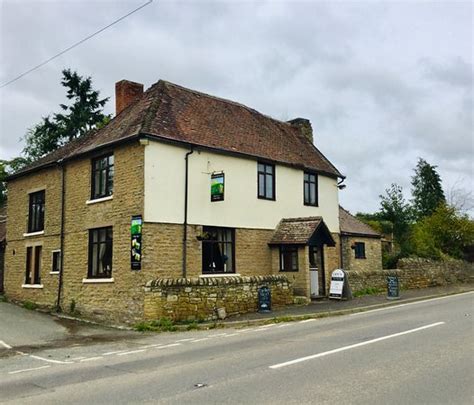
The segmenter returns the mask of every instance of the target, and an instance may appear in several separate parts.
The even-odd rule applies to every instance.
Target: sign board
[[[271,292],[269,287],[265,286],[258,288],[258,312],[271,312]]]
[[[224,199],[224,173],[220,173],[218,174],[212,174],[211,177],[211,200],[212,202],[217,201],[223,201]]]
[[[139,216],[133,216],[131,222],[131,270],[141,270],[142,248],[142,215]]]
[[[342,299],[343,295],[343,290],[345,275],[344,271],[341,269],[337,269],[332,272],[331,277],[329,296],[329,298],[336,299]]]
[[[399,292],[399,280],[397,276],[388,276],[387,279],[387,299],[392,299],[392,300],[401,298],[400,297]]]

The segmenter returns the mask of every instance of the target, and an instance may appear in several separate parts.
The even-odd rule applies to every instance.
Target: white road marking
[[[272,327],[276,326],[276,324],[265,324],[267,325],[263,325],[258,328],[259,329],[269,328]]]
[[[104,356],[108,356],[116,354],[125,352],[129,351],[129,349],[125,349],[125,350],[114,351],[108,352],[101,354]]]
[[[248,328],[247,329],[243,329],[236,332],[238,333],[244,333],[253,331],[255,329]]]
[[[474,291],[470,291],[464,293],[456,294],[440,297],[423,300],[407,303],[397,305],[393,305],[381,308],[365,311],[358,312],[350,314],[350,316],[357,316],[369,313],[383,311],[383,310],[387,310],[394,309],[407,306],[420,304],[422,303],[451,298],[455,297],[474,293]]]
[[[6,349],[12,349],[12,346],[8,345],[7,343],[2,340],[0,340],[0,345],[4,346]]]
[[[206,337],[206,338],[195,339],[195,340],[190,341],[190,343],[192,343],[204,341],[211,339],[209,338]]]
[[[288,323],[284,323],[280,325],[278,325],[278,328],[281,328],[289,326],[289,324]]]
[[[171,347],[180,346],[181,346],[181,343],[173,343],[175,344],[170,344],[162,346],[156,347],[156,349],[162,349]]]
[[[25,369],[19,370],[8,372],[8,374],[14,374],[26,372],[38,370],[48,368],[52,366],[48,365],[44,365],[46,366],[42,366],[34,368]]]
[[[81,362],[85,362],[98,360],[104,358],[101,356],[95,356],[97,357],[85,358],[79,361]]]
[[[299,323],[306,323],[316,321],[316,319],[312,318],[310,319],[308,319],[297,322]]]
[[[190,341],[195,339],[193,338],[186,338],[184,339],[176,340],[176,342],[185,342]]]
[[[73,364],[73,362],[71,361],[62,361],[49,359],[34,355],[31,355],[30,353],[29,357],[39,360],[51,363],[58,364]]]
[[[227,334],[227,335],[223,337],[226,337],[236,336],[239,334],[237,333],[233,333],[229,334]]]
[[[122,356],[132,354],[143,352],[147,351],[144,349],[138,349],[140,350],[135,350],[126,352],[118,353],[117,356]]]
[[[71,358],[71,361],[75,361],[84,359],[87,357],[81,356],[83,357],[79,357]]]
[[[427,325],[413,329],[389,335],[370,340],[328,351],[308,356],[277,364],[268,367],[272,369],[276,369],[288,366],[309,360],[329,355],[374,343],[385,340],[404,335],[416,332],[430,328],[445,324],[445,322],[438,322],[431,324]]]

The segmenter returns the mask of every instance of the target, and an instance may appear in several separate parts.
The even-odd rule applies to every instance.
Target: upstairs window
[[[41,275],[40,277],[41,269],[42,246],[28,246],[26,254],[26,266],[25,285],[41,285]]]
[[[203,274],[235,273],[234,254],[235,249],[234,230],[229,228],[203,227],[202,254],[202,268]]]
[[[114,174],[114,154],[110,154],[92,160],[92,182],[91,199],[96,199],[110,196],[113,194]]]
[[[318,206],[317,179],[317,175],[312,173],[304,172],[304,205],[314,206]]]
[[[275,166],[271,164],[262,163],[258,163],[258,198],[271,200],[275,200]]]
[[[365,251],[365,243],[361,242],[356,242],[354,246],[355,254],[355,258],[358,259],[364,259],[366,258]]]
[[[44,229],[44,223],[45,201],[45,190],[44,190],[29,194],[29,205],[28,228],[28,233],[43,231]]]
[[[88,278],[112,278],[112,262],[113,240],[113,236],[112,227],[106,227],[104,228],[91,229],[89,232],[89,259]]]

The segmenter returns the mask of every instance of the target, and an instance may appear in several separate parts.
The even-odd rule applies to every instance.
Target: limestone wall
[[[417,258],[410,258],[399,260],[399,269],[389,270],[374,270],[346,271],[351,289],[353,293],[368,288],[386,289],[388,275],[395,275],[399,277],[401,288],[408,289],[433,287],[438,286],[443,286],[451,284],[474,282],[474,264],[458,260],[452,260],[440,262]]]
[[[217,308],[225,308],[227,315],[232,315],[241,313],[256,312],[258,308],[258,289],[263,286],[267,286],[271,289],[272,309],[293,303],[293,293],[292,286],[284,275],[268,275],[266,276],[234,277],[230,276],[222,277],[206,277],[159,279],[148,282],[145,288],[144,317],[147,321],[166,317],[176,321],[191,320],[211,320],[217,318]]]

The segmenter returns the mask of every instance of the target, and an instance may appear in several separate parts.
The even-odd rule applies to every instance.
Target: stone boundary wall
[[[227,316],[257,311],[258,297],[258,289],[263,286],[268,286],[271,291],[272,308],[281,307],[293,303],[293,291],[292,286],[285,275],[267,275],[265,276],[257,276],[239,277],[239,276],[159,279],[153,280],[147,283],[145,289],[144,314],[145,320],[152,320],[166,317],[175,321],[198,320],[210,320],[217,319],[217,308],[225,308]]]
[[[375,288],[383,290],[387,289],[387,275],[395,275],[399,277],[401,288],[408,289],[423,288],[448,285],[450,284],[474,282],[474,263],[471,263],[459,260],[435,261],[419,258],[407,258],[399,260],[398,269],[388,270],[358,271],[346,271],[351,289],[353,293],[368,288]]]

